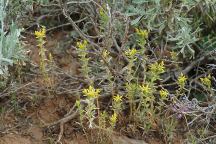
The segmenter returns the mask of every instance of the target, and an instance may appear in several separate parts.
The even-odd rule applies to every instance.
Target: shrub
[[[23,58],[21,46],[19,41],[19,37],[21,32],[21,28],[20,30],[13,21],[9,26],[5,21],[7,14],[6,8],[8,5],[7,1],[3,0],[1,0],[0,11],[0,26],[1,24],[0,33],[0,75],[4,77],[6,77],[8,74],[8,66],[12,65],[16,62],[15,61]]]

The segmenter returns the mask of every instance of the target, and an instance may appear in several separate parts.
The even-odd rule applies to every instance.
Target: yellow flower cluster
[[[125,51],[126,56],[130,57],[131,58],[135,58],[133,57],[137,54],[137,50],[134,48],[130,49],[127,49],[129,50]]]
[[[110,53],[108,52],[110,51],[104,50],[102,54],[104,58],[107,58],[109,55]]]
[[[43,28],[38,31],[35,31],[34,33],[37,39],[41,39],[45,37],[46,37],[46,29],[43,25],[42,27]]]
[[[102,18],[106,17],[107,15],[103,8],[101,8],[100,10],[99,8],[99,13]]]
[[[166,99],[169,93],[166,89],[163,89],[159,91],[160,95],[162,99]]]
[[[110,123],[113,127],[116,123],[117,121],[117,114],[114,112],[112,116],[110,118]]]
[[[118,103],[122,101],[122,96],[118,95],[117,95],[113,97],[113,100],[117,103]]]
[[[85,39],[83,42],[77,42],[77,44],[76,44],[78,48],[82,50],[86,49],[88,43]]]
[[[164,62],[162,60],[161,63],[156,62],[156,63],[150,65],[150,71],[154,74],[160,74],[165,72]]]
[[[135,30],[136,30],[137,35],[138,35],[146,39],[147,37],[148,39],[148,34],[149,34],[147,30],[144,30],[136,28]]]
[[[144,95],[147,95],[152,93],[152,88],[148,85],[150,84],[148,84],[140,86],[141,89]]]
[[[208,77],[200,78],[200,79],[202,83],[203,84],[209,88],[211,88],[211,75],[206,76]]]
[[[101,90],[99,89],[95,89],[91,86],[90,85],[88,89],[85,89],[82,91],[84,95],[88,97],[89,98],[97,98],[98,97]]]
[[[181,75],[179,77],[177,82],[181,89],[182,88],[186,85],[185,84],[187,79],[185,76],[185,74],[184,76],[182,72]]]

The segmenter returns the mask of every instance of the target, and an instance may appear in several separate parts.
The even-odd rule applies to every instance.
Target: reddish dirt
[[[55,136],[53,137],[44,131],[46,128],[42,127],[45,125],[56,121],[64,117],[64,115],[72,106],[70,102],[63,96],[58,96],[60,97],[49,98],[40,103],[37,107],[33,107],[25,112],[23,114],[22,120],[26,122],[20,128],[14,126],[18,124],[18,119],[22,119],[17,116],[12,113],[6,114],[3,117],[2,121],[5,129],[8,129],[6,133],[7,134],[1,134],[3,135],[0,139],[0,144],[47,144],[49,140],[50,141],[54,141],[54,140],[58,134],[59,130],[59,125],[54,126],[55,128],[53,132],[51,133]],[[76,139],[76,136],[72,133],[73,129],[70,129],[73,127],[68,127],[66,124],[65,127],[66,138],[63,137],[62,140],[63,144],[70,144],[71,142],[78,143],[78,141],[84,142],[85,140],[79,136]],[[70,122],[73,123],[73,120]]]
[[[0,139],[0,144],[36,144],[36,143],[32,141],[28,138],[20,135],[18,134],[8,134],[4,136]]]

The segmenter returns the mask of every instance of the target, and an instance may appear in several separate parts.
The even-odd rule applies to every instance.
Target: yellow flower
[[[138,35],[146,39],[147,37],[148,39],[148,31],[146,30],[144,30],[136,28],[135,30],[136,30],[137,35]]]
[[[129,58],[133,58],[137,53],[137,50],[134,48],[130,49],[127,49],[129,50],[125,51],[126,56],[131,57]]]
[[[160,95],[162,99],[166,99],[169,93],[166,89],[163,89],[159,91]]]
[[[177,60],[178,58],[177,53],[173,51],[171,52],[170,52],[172,60]]]
[[[90,85],[88,89],[85,89],[82,91],[84,95],[88,97],[89,98],[94,98],[98,97],[101,90],[99,89],[95,89],[91,86]]]
[[[43,25],[42,29],[38,30],[40,31],[35,31],[34,33],[37,39],[41,39],[45,37],[46,33],[46,30],[44,26]]]
[[[150,65],[150,71],[154,74],[160,74],[165,72],[164,62],[162,60],[161,63],[156,62],[156,63]]]
[[[78,48],[83,50],[86,49],[88,43],[85,39],[83,42],[77,42],[77,46]]]
[[[203,84],[209,88],[211,88],[211,76],[210,73],[207,77],[201,78],[200,79],[202,83]]]
[[[178,82],[177,82],[180,87],[183,88],[185,85],[185,83],[187,79],[183,74],[182,72],[178,79]]]
[[[100,16],[103,18],[107,16],[107,15],[103,8],[100,8],[99,11]]]
[[[117,114],[114,112],[112,116],[110,117],[110,121],[111,125],[115,125],[117,121]]]
[[[118,95],[117,95],[113,97],[113,100],[118,103],[119,102],[123,101],[122,100],[122,96]]]
[[[108,58],[107,57],[109,54],[110,53],[106,50],[104,50],[102,54],[104,58]]]
[[[144,85],[140,86],[141,89],[144,94],[145,95],[153,93],[152,92],[152,90],[150,86],[149,88],[149,84]]]

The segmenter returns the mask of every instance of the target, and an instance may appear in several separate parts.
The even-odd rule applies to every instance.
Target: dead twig
[[[64,132],[64,124],[71,120],[77,116],[78,112],[77,109],[74,113],[73,110],[75,107],[75,105],[74,105],[71,110],[70,110],[68,114],[65,115],[67,116],[59,120],[45,126],[46,127],[50,127],[55,125],[60,124],[60,130],[57,141],[56,140],[56,144],[60,143],[62,137]]]
[[[68,20],[71,24],[72,26],[80,36],[82,38],[89,42],[93,47],[97,48],[98,49],[94,49],[99,53],[99,55],[104,62],[105,64],[108,68],[114,77],[116,74],[116,73],[105,59],[102,55],[102,51],[97,51],[102,48],[97,44],[93,42],[93,41],[88,38],[89,36],[83,33],[80,29],[72,19],[67,11],[68,11],[67,9],[67,5],[62,2],[62,0],[59,0],[59,3],[61,8],[64,15]]]
[[[58,139],[55,144],[61,143],[60,142],[64,132],[64,123],[62,121],[60,124],[60,131],[58,137]]]
[[[201,139],[201,141],[207,141],[205,140],[216,138],[216,135],[214,135]]]
[[[183,70],[181,71],[176,72],[175,75],[177,78],[180,74],[181,73],[186,74],[192,70],[197,64],[201,62],[207,57],[215,53],[215,50],[214,50],[212,51],[211,51],[205,54],[201,57],[194,61]]]
[[[60,123],[60,124],[63,123],[63,124],[66,123],[77,116],[78,112],[77,110],[75,111],[72,110],[76,108],[75,107],[74,105],[71,110],[70,110],[68,114],[65,114],[67,115],[63,118],[50,124],[45,125],[45,127],[50,127],[56,125]]]

